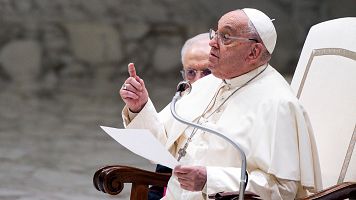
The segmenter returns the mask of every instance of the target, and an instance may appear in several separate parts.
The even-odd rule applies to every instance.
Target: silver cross
[[[178,152],[179,156],[178,157],[178,161],[180,161],[180,159],[186,155],[186,151],[185,148],[180,148]]]

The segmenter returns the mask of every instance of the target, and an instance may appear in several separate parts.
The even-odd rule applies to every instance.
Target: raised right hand
[[[147,102],[148,100],[148,93],[143,80],[136,75],[136,71],[133,63],[128,64],[128,69],[130,76],[131,77],[127,78],[120,90],[120,95],[123,100],[131,112],[136,112],[134,113],[140,112]]]

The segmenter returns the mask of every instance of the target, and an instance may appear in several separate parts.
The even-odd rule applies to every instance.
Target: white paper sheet
[[[145,158],[154,162],[174,169],[174,167],[178,165],[178,162],[168,151],[152,134],[149,130],[145,129],[120,129],[109,127],[104,126],[100,126],[105,132],[122,145],[134,153]]]

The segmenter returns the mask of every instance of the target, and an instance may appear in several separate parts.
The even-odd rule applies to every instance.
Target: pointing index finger
[[[128,66],[128,70],[130,77],[134,77],[135,79],[136,75],[136,71],[135,68],[134,63],[129,63]]]

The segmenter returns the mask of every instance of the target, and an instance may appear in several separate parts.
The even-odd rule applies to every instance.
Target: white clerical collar
[[[228,86],[229,88],[233,88],[240,87],[252,78],[256,76],[258,74],[262,72],[268,65],[268,63],[265,64],[249,72],[234,78],[230,79],[223,79],[223,84]]]

